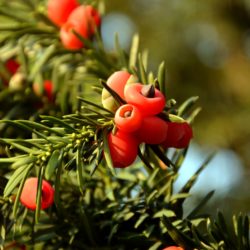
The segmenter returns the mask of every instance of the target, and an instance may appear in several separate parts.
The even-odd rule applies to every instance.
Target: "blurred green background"
[[[182,0],[129,0],[125,1],[110,0],[106,2],[106,15],[103,20],[102,34],[107,47],[112,49],[113,32],[117,31],[125,49],[129,40],[134,32],[138,32],[140,36],[140,48],[149,50],[149,68],[155,70],[161,61],[165,60],[167,71],[167,86],[170,98],[175,98],[179,103],[191,96],[200,96],[199,104],[202,108],[202,112],[198,116],[194,124],[194,145],[190,150],[188,163],[196,164],[206,156],[208,152],[215,149],[218,155],[210,169],[210,173],[204,176],[203,187],[209,191],[210,184],[217,181],[219,192],[223,181],[228,184],[211,206],[211,208],[218,207],[228,211],[250,211],[249,179],[250,175],[250,0],[209,0],[205,1],[191,0],[186,1]],[[187,166],[183,174],[187,175],[191,167]]]

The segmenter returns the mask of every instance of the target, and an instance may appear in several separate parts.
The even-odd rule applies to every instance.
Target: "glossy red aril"
[[[70,14],[75,8],[79,6],[78,2],[75,0],[49,0],[47,9],[48,17],[52,22],[58,26],[62,26],[67,20]]]
[[[163,148],[173,147],[176,148],[185,148],[189,145],[191,138],[192,140],[193,134],[192,129],[190,125],[186,122],[181,123],[171,122],[167,122],[168,126],[168,130],[166,138],[162,144]]]
[[[109,133],[108,136],[108,143],[111,157],[113,164],[114,168],[123,168],[127,167],[132,164],[135,160],[137,156],[139,143],[138,143],[137,139],[130,134],[119,131],[118,130],[115,134]]]
[[[124,94],[124,89],[127,82],[131,75],[131,74],[126,71],[117,71],[110,76],[107,81],[107,85],[113,90],[123,99],[125,99]]]
[[[99,26],[101,22],[101,20],[100,16],[97,11],[92,6],[88,5],[81,5],[72,11],[66,23],[61,27],[60,34],[61,41],[65,48],[73,50],[78,49],[84,47],[84,43],[73,33],[73,30],[81,36],[86,39],[90,38],[93,35],[95,28]]]
[[[26,207],[32,210],[35,210],[37,205],[36,202],[37,194],[38,182],[38,178],[34,177],[30,178],[28,178],[25,182],[20,198],[20,202]],[[54,200],[54,190],[50,183],[45,180],[42,180],[42,188],[41,205],[41,209],[45,209],[49,207],[53,204]]]
[[[135,133],[140,142],[143,142],[147,144],[159,144],[163,142],[166,138],[168,129],[167,123],[163,120],[160,118],[156,116],[149,116],[143,118],[141,127]]]
[[[116,125],[118,128],[120,130],[124,132],[129,133],[138,130],[141,126],[142,122],[142,118],[141,113],[137,107],[130,104],[126,104],[121,106],[120,106],[118,110],[116,111],[114,120]]]
[[[161,250],[185,250],[181,247],[174,246],[170,246],[168,247],[167,247]]]
[[[165,98],[163,94],[157,89],[152,87],[151,90],[149,87],[149,91],[148,93],[144,93],[144,88],[145,90],[148,86],[147,85],[143,85],[139,83],[135,83],[130,85],[126,87],[124,92],[125,98],[128,104],[129,103],[134,105],[137,106],[144,116],[150,116],[155,115],[159,113],[164,109],[165,103]]]
[[[114,91],[123,99],[124,99],[124,89],[126,84],[128,80],[131,76],[131,74],[126,71],[115,71],[107,80],[107,85]],[[109,110],[115,112],[119,106],[116,102],[112,95],[104,88],[103,87],[102,94],[102,106]]]

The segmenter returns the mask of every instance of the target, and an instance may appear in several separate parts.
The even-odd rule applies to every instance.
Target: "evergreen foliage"
[[[118,37],[115,37],[116,45],[113,52],[105,51],[98,29],[93,40],[87,40],[81,37],[86,46],[80,50],[65,50],[60,41],[58,28],[46,17],[46,1],[30,0],[0,0],[0,70],[1,74],[0,97],[0,203],[1,249],[131,249],[162,249],[167,246],[178,245],[186,249],[223,250],[250,249],[249,236],[249,217],[241,214],[233,216],[232,223],[227,223],[222,213],[215,218],[201,212],[202,208],[211,197],[214,191],[210,191],[193,210],[184,215],[183,204],[191,195],[191,189],[202,171],[210,161],[212,156],[208,157],[198,170],[178,192],[174,191],[173,186],[178,176],[178,172],[189,149],[164,150],[158,145],[141,145],[136,163],[125,169],[115,169],[110,158],[107,140],[107,133],[114,129],[114,114],[102,107],[101,100],[102,88],[106,88],[119,103],[119,97],[106,85],[106,80],[113,72],[123,69],[135,75],[142,84],[152,83],[166,95],[168,100],[162,116],[169,121],[187,120],[191,124],[200,110],[196,105],[198,97],[191,97],[181,104],[170,98],[165,82],[165,65],[161,62],[156,73],[147,68],[147,54],[139,50],[139,36],[135,35],[131,44],[130,53],[126,53],[120,46]],[[54,205],[46,210],[40,210],[41,203],[39,198],[36,211],[30,211],[20,203],[20,196],[26,179],[31,176],[37,176],[39,180],[46,179],[54,186],[55,192]],[[4,65],[11,59],[18,61],[21,65],[16,73],[22,76],[15,81]],[[51,80],[53,84],[53,101],[47,96],[43,84],[45,80]],[[101,10],[103,6],[102,2],[92,4]],[[42,196],[41,184],[38,188],[37,198]],[[36,83],[39,87],[39,95],[33,90]]]

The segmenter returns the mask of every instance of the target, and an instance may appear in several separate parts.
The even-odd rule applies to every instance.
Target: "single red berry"
[[[168,247],[167,247],[161,250],[185,250],[181,247],[174,246],[170,246]]]
[[[155,115],[159,113],[164,109],[165,103],[165,98],[163,94],[157,89],[153,89],[153,95],[150,94],[149,97],[148,95],[143,93],[143,88],[144,90],[146,85],[143,85],[139,83],[135,83],[130,85],[126,87],[124,92],[125,100],[129,103],[134,105],[137,106],[144,116],[150,116]]]
[[[131,76],[131,74],[126,71],[116,71],[118,72],[114,72],[107,80],[107,85],[113,90],[123,99],[124,99],[124,89],[127,82]],[[102,103],[103,107],[113,112],[114,112],[119,108],[119,104],[118,104],[110,93],[104,88],[103,87],[102,94]]]
[[[45,80],[44,83],[44,88],[46,95],[47,96],[49,101],[52,102],[53,102],[54,98],[53,91],[53,83],[49,80]]]
[[[143,142],[147,144],[160,144],[165,140],[167,135],[168,127],[166,122],[160,118],[156,116],[147,116],[142,119],[142,124],[140,128],[135,133],[140,142]]]
[[[5,66],[7,69],[11,74],[12,75],[16,73],[20,66],[20,65],[17,61],[13,59],[10,59],[5,62]]]
[[[73,10],[79,6],[78,2],[75,0],[49,0],[47,9],[48,17],[52,22],[58,26],[62,26],[67,20],[70,14]]]
[[[125,99],[124,93],[124,89],[127,82],[131,75],[131,74],[126,71],[115,71],[107,80],[107,85],[113,90],[123,99]]]
[[[141,126],[142,122],[142,118],[141,113],[137,107],[130,104],[126,104],[121,106],[120,107],[120,108],[116,111],[114,120],[116,125],[118,128],[120,130],[124,132],[129,133],[138,130]]]
[[[81,5],[72,11],[72,12],[69,16],[67,22],[61,27],[60,34],[61,41],[65,48],[73,50],[78,49],[84,47],[84,43],[73,33],[73,30],[86,39],[90,38],[93,35],[95,27],[98,27],[100,24],[100,17],[98,13],[93,7],[89,5],[85,6],[86,5]]]
[[[181,123],[171,122],[167,122],[168,126],[168,130],[166,138],[162,144],[163,148],[167,148],[171,147],[178,148],[185,148],[189,145],[191,138],[192,140],[193,134],[192,129],[190,125],[186,122]]]
[[[37,192],[38,178],[34,177],[30,178],[28,178],[25,182],[20,198],[20,202],[26,207],[32,210],[36,210],[36,200]],[[42,181],[42,190],[41,205],[41,209],[43,210],[49,207],[53,204],[54,200],[54,190],[52,186],[47,181],[43,180]]]
[[[108,143],[111,157],[113,164],[114,168],[123,168],[127,167],[132,164],[135,160],[137,156],[138,150],[138,146],[139,144],[137,139],[132,135],[121,131],[117,131],[116,134],[109,133],[108,136]]]

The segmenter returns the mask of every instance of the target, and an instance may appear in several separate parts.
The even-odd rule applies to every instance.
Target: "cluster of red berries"
[[[144,85],[140,83],[128,83],[132,76],[128,72],[122,71],[118,71],[108,78],[107,85],[118,94],[121,98],[125,100],[126,104],[122,105],[117,108],[117,103],[114,107],[114,100],[112,96],[108,95],[106,90],[103,91],[102,102],[104,107],[114,111],[115,109],[115,115],[114,120],[117,130],[114,135],[111,131],[108,135],[108,141],[110,152],[114,167],[119,168],[123,168],[132,164],[136,158],[138,153],[138,147],[140,143],[144,143],[154,145],[160,145],[164,148],[170,147],[181,148],[187,147],[193,135],[191,128],[187,122],[179,123],[163,120],[159,115],[164,109],[166,101],[164,95],[152,85]]]
[[[81,36],[86,39],[88,39],[92,37],[94,33],[96,28],[100,26],[101,22],[100,16],[97,10],[90,5],[81,5],[75,0],[48,0],[48,8],[47,12],[48,14],[48,18],[56,25],[60,28],[60,36],[62,43],[65,48],[74,50],[84,47],[84,43],[73,33],[73,30]]]
[[[33,177],[26,179],[20,198],[20,202],[26,207],[31,210],[35,210],[37,206],[37,202],[36,201],[37,197],[38,179],[39,178]],[[42,186],[41,205],[41,209],[43,210],[49,207],[53,204],[54,200],[54,189],[50,184],[50,183],[45,180],[42,180]]]
[[[1,80],[3,81],[4,85],[9,86],[11,89],[16,90],[21,88],[19,87],[21,87],[19,82],[23,80],[21,78],[17,78],[19,77],[21,73],[18,71],[20,67],[20,65],[16,59],[10,58],[4,63],[5,68],[10,76],[10,77],[9,81],[5,76],[1,75],[0,76]],[[40,87],[38,83],[36,81],[32,86],[33,90],[36,95],[40,97],[43,96],[43,94],[47,97],[50,102],[53,102],[54,100],[53,88],[53,84],[51,80],[44,80],[43,85],[41,90]],[[44,92],[41,91],[44,90]]]

